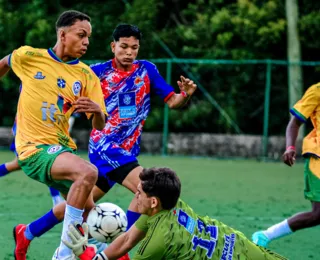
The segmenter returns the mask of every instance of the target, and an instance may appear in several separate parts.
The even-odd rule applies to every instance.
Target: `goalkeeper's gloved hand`
[[[72,242],[68,241],[62,240],[63,243],[72,250],[75,255],[78,256],[82,255],[86,250],[88,246],[88,227],[87,223],[83,223],[82,227],[79,223],[74,223],[76,224],[70,224],[69,227],[68,235],[71,241]],[[95,247],[94,245],[90,245],[90,247]]]

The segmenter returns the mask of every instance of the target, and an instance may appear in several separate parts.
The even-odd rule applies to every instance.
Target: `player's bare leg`
[[[21,168],[18,163],[18,160],[16,156],[12,161],[5,163],[5,165],[8,171],[10,172],[20,170]]]
[[[270,227],[266,230],[257,232],[253,234],[253,241],[257,244],[262,246],[267,247],[269,243],[273,240],[290,234],[298,230],[299,230],[316,226],[320,224],[320,202],[312,202],[312,210],[308,212],[304,212],[298,213],[287,219]]]
[[[21,169],[18,163],[18,159],[15,157],[12,161],[4,163],[5,164],[0,165],[0,177],[6,176],[8,174],[14,171],[20,170]]]
[[[83,219],[83,214],[85,205],[94,186],[97,179],[98,173],[96,167],[90,163],[73,154],[69,153],[62,153],[57,157],[52,166],[51,171],[51,176],[53,180],[57,181],[62,180],[60,181],[68,180],[73,182],[68,193],[66,201],[66,207],[64,217],[64,221],[62,233],[62,239],[68,239],[67,232],[69,223],[75,222],[82,223]],[[63,259],[67,256],[71,256],[73,252],[62,243],[61,242],[59,250],[59,258]]]
[[[308,212],[302,212],[297,214],[293,216],[288,219],[288,223],[290,227],[290,229],[294,232],[301,229],[308,228],[316,226],[320,224],[320,202],[311,202],[312,204],[312,210]]]

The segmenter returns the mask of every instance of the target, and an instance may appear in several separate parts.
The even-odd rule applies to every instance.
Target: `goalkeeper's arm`
[[[97,255],[96,256],[93,260],[115,260],[121,257],[127,253],[142,240],[145,236],[145,232],[138,229],[137,229],[134,224],[128,231],[121,235],[116,239],[101,253]],[[82,259],[80,260],[84,260],[86,259]]]
[[[95,254],[95,250],[88,243],[88,224],[84,223],[81,229],[81,225],[77,224],[69,226],[69,230],[68,235],[71,241],[62,240],[64,244],[68,247],[82,260],[108,260],[117,259],[129,252],[135,245],[145,237],[145,232],[138,229],[133,225],[130,230],[125,233],[121,235],[114,241],[102,252],[96,255]]]

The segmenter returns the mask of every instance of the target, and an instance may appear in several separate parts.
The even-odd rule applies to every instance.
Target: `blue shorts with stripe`
[[[123,184],[121,183],[125,178],[130,172],[130,171],[139,166],[138,162],[136,157],[122,148],[118,146],[107,146],[109,147],[104,146],[103,148],[97,149],[90,149],[89,156],[90,162],[98,168],[99,176],[97,183],[97,186],[101,189],[106,192],[113,187],[115,183]]]

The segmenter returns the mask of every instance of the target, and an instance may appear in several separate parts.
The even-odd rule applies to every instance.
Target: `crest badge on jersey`
[[[73,83],[72,90],[74,95],[76,96],[80,93],[82,86],[80,81],[77,81]]]
[[[137,76],[134,81],[134,84],[138,87],[140,87],[144,85],[144,81],[141,77]]]
[[[60,76],[57,80],[57,86],[60,88],[65,88],[66,84],[66,81],[61,77]]]
[[[47,153],[50,154],[54,154],[61,150],[62,148],[62,146],[60,145],[54,145],[50,146],[47,150]]]

